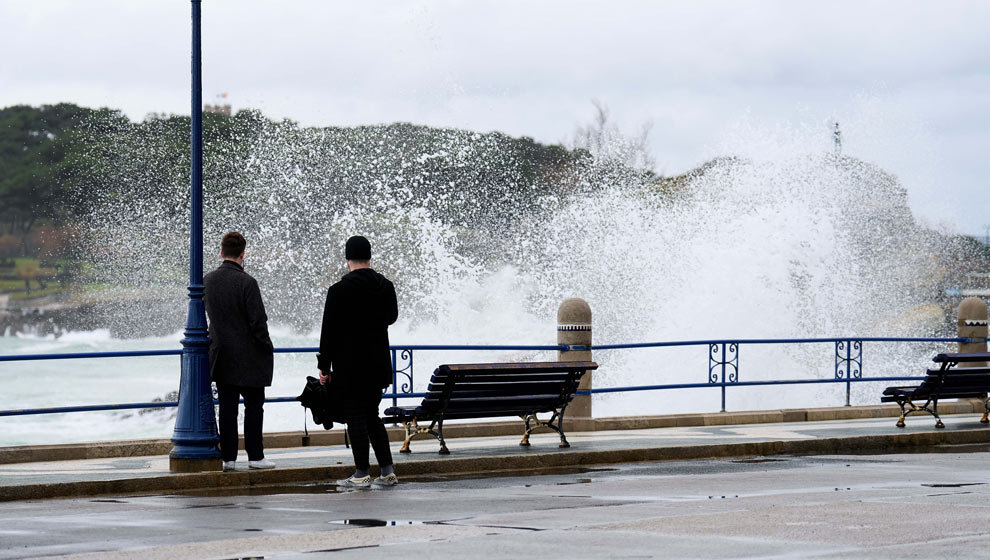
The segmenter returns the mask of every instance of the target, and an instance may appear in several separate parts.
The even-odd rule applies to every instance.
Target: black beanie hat
[[[371,259],[371,248],[370,243],[364,236],[352,236],[347,241],[345,247],[345,258],[348,260],[366,261]]]

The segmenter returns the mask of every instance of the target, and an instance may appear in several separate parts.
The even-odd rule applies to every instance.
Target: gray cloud
[[[309,125],[357,124],[402,121],[505,132],[551,142],[567,140],[576,125],[592,118],[591,98],[604,100],[620,124],[631,131],[644,121],[654,122],[653,145],[660,168],[669,174],[683,171],[732,146],[741,120],[763,123],[762,133],[772,135],[775,126],[818,131],[808,133],[808,150],[828,148],[827,120],[843,121],[849,152],[889,167],[908,186],[917,215],[960,231],[979,233],[990,218],[982,193],[990,168],[983,155],[990,139],[987,92],[990,85],[990,3],[954,1],[937,3],[892,1],[815,3],[783,1],[719,2],[573,1],[355,2],[204,0],[204,99],[227,91],[235,108],[253,107]],[[136,119],[152,111],[188,113],[189,8],[186,2],[0,0],[0,20],[9,23],[0,41],[0,106],[70,101],[86,105],[119,107]]]

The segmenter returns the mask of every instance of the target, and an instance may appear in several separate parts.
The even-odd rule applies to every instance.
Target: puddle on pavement
[[[436,524],[439,522],[434,522],[415,520],[393,520],[371,519],[344,519],[326,522],[329,524],[340,525],[346,525],[358,527],[385,527],[406,526],[430,524]]]
[[[573,481],[557,482],[556,485],[561,486],[567,485],[582,484],[587,484],[592,482],[592,478],[581,478]],[[526,485],[529,486],[531,485]]]

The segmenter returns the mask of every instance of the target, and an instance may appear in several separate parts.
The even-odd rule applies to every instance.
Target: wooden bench
[[[599,366],[594,362],[538,362],[532,363],[441,364],[434,372],[422,403],[414,407],[391,407],[385,410],[385,421],[404,424],[406,437],[400,452],[409,454],[411,438],[421,434],[430,434],[440,442],[439,454],[450,454],[442,434],[445,420],[511,416],[520,416],[524,421],[524,434],[520,445],[528,447],[530,434],[535,428],[544,427],[557,432],[560,437],[560,447],[569,447],[563,429],[563,418],[567,406],[573,398],[583,373]],[[544,421],[536,416],[540,413],[548,413],[552,416]],[[429,428],[424,428],[420,424],[429,421]]]
[[[901,428],[905,426],[904,417],[914,412],[925,412],[931,414],[936,420],[936,429],[945,427],[936,409],[939,399],[968,398],[979,398],[983,400],[985,410],[981,422],[987,424],[990,411],[990,400],[986,397],[990,389],[990,367],[956,367],[961,364],[990,361],[990,353],[943,353],[934,357],[932,361],[940,365],[939,369],[929,369],[922,383],[916,386],[892,387],[885,389],[881,398],[881,402],[895,402],[901,407],[901,415],[896,425]],[[923,400],[924,405],[917,405]]]

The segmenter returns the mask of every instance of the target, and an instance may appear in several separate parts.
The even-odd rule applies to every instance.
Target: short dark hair
[[[224,257],[231,258],[237,258],[244,252],[246,245],[246,241],[244,237],[240,232],[232,231],[224,235],[221,242],[221,252]]]

